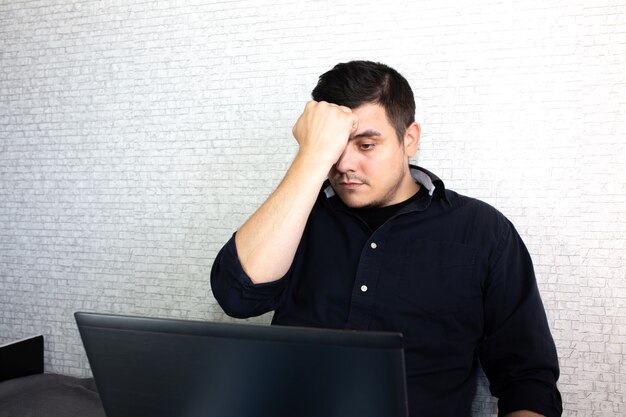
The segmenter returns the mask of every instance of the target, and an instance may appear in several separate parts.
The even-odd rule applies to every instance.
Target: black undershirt
[[[402,202],[388,206],[357,209],[353,209],[352,211],[368,224],[368,225],[373,232],[399,211],[399,210],[412,202],[427,196],[428,193],[425,187],[420,186],[419,190],[410,198]]]

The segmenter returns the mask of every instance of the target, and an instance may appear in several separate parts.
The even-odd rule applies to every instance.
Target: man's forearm
[[[325,179],[328,171],[325,167],[317,168],[304,156],[298,154],[286,174],[282,182],[261,207],[241,226],[236,235],[236,243],[239,259],[244,270],[255,284],[274,281],[285,275],[292,263],[309,215],[317,197],[320,187]]]
[[[292,131],[299,144],[299,151],[281,183],[265,202],[238,231],[235,239],[239,260],[244,270],[254,283],[263,283],[278,280],[287,273],[293,260],[307,221],[320,189],[332,166],[338,159],[345,148],[350,134],[354,132],[358,125],[358,118],[349,108],[325,102],[309,101],[293,128]]]

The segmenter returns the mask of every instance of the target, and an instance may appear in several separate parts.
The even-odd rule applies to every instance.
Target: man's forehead
[[[378,130],[370,128],[364,128],[366,129],[359,130],[354,134],[349,137],[350,140],[365,138],[379,137],[383,135],[378,131]]]
[[[389,121],[385,109],[380,104],[374,103],[367,103],[353,109],[351,110],[359,118],[359,125],[357,130],[354,135],[351,135],[350,139],[354,138],[356,139],[366,137],[372,138],[379,137],[381,138],[385,135],[391,135],[391,131],[393,131],[393,127]]]

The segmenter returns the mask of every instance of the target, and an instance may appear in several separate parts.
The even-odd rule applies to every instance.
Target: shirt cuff
[[[225,247],[229,258],[235,260],[233,267],[233,274],[242,289],[242,297],[250,299],[265,299],[268,297],[278,295],[283,289],[284,283],[282,278],[275,281],[265,283],[255,284],[244,270],[238,256],[235,241],[235,233],[227,243]]]
[[[529,410],[543,415],[547,417],[560,417],[562,414],[562,400],[558,389],[539,382],[530,382],[520,382],[513,387],[505,391],[500,397],[498,403],[498,416],[502,417],[511,412],[522,410]]]

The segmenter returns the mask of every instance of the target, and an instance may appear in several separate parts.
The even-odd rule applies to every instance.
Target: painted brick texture
[[[319,75],[341,60],[368,59],[384,62],[398,69],[413,84],[423,136],[416,162],[438,174],[450,189],[488,201],[513,221],[533,256],[537,277],[563,368],[560,381],[566,416],[626,416],[626,269],[624,258],[626,227],[626,60],[626,1],[405,1],[208,1],[18,1],[0,2],[0,343],[41,332],[46,337],[45,371],[84,376],[90,372],[71,313],[80,310],[228,321],[212,297],[208,281],[211,264],[220,247],[277,185],[297,149],[290,131]],[[496,406],[482,377],[474,405],[474,416],[495,416]],[[252,320],[265,324],[268,316]]]

